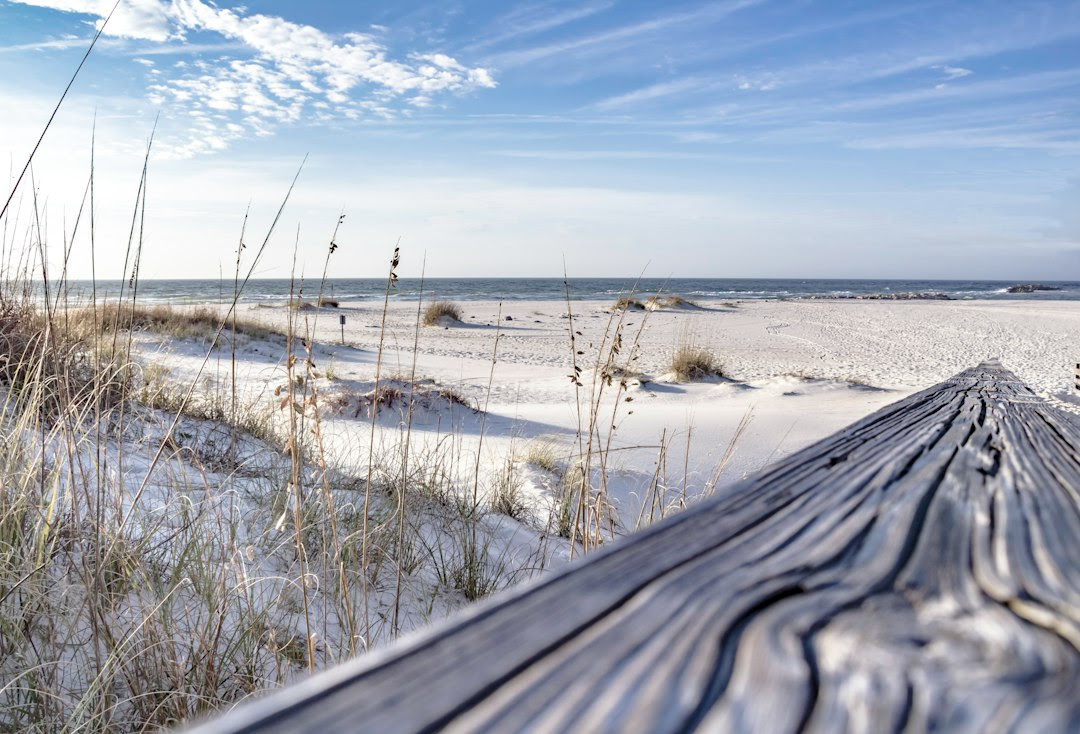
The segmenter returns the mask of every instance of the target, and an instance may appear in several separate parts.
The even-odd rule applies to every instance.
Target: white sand
[[[1035,390],[1047,394],[1065,390],[1071,381],[1071,362],[1080,352],[1080,303],[1025,300],[1021,301],[900,302],[836,301],[739,302],[734,308],[717,303],[701,309],[631,312],[627,317],[627,340],[643,320],[641,369],[659,373],[675,346],[686,341],[712,349],[738,380],[755,381],[797,371],[828,379],[862,377],[877,386],[904,391],[928,386],[986,358],[998,356]],[[500,305],[492,302],[464,302],[464,326],[453,328],[421,327],[419,347],[421,363],[439,376],[469,382],[486,381],[496,325],[502,335],[495,386],[502,391],[518,382],[561,377],[571,363],[564,303],[545,301],[504,302],[500,312],[514,320],[499,322]],[[319,311],[317,341],[336,344],[340,337],[338,314],[346,314],[345,343],[367,350],[378,347],[381,305],[364,302]],[[400,302],[389,306],[386,363],[397,369],[407,369],[412,349],[416,303]],[[609,303],[574,302],[575,328],[583,330],[586,340],[599,341],[609,321]],[[283,309],[248,308],[248,313],[268,323],[284,323]],[[308,323],[316,317],[313,311],[302,315]]]
[[[1070,401],[1073,361],[1080,356],[1080,304],[1031,300],[1011,302],[898,302],[818,301],[711,303],[704,308],[628,313],[623,324],[622,365],[636,342],[638,358],[631,366],[647,376],[640,382],[632,380],[617,406],[603,399],[599,423],[606,443],[608,422],[615,416],[608,467],[612,490],[626,529],[632,527],[641,496],[654,480],[662,442],[667,452],[660,465],[661,483],[692,496],[713,485],[723,486],[833,432],[883,406],[989,358],[998,357],[1041,395]],[[464,323],[449,327],[420,327],[415,375],[449,386],[487,410],[487,418],[418,416],[413,434],[442,437],[453,423],[469,422],[458,441],[474,457],[483,430],[482,470],[494,471],[512,449],[519,457],[532,439],[552,440],[568,460],[577,445],[579,413],[571,379],[571,352],[565,302],[463,302]],[[299,330],[316,329],[316,362],[334,376],[322,389],[325,396],[355,394],[370,390],[380,338],[381,304],[364,302],[300,313]],[[587,425],[589,397],[598,350],[604,359],[615,326],[608,302],[574,302],[573,307],[582,371],[581,418]],[[399,302],[390,305],[383,354],[383,375],[411,373],[417,303]],[[731,380],[678,384],[663,377],[675,348],[688,342],[714,352]],[[268,385],[281,380],[280,347],[250,345],[243,350],[239,375],[249,391],[269,393]],[[368,419],[348,412],[336,419],[326,433],[340,454],[362,463],[367,455]],[[288,317],[285,307],[244,307],[244,316],[281,327]],[[734,444],[728,465],[718,477],[716,471],[741,423],[750,423]],[[167,364],[186,372],[195,358],[175,353]],[[398,419],[379,420],[380,430],[397,430]],[[339,315],[347,316],[342,348]]]
[[[605,386],[596,419],[605,457],[607,485],[620,519],[618,533],[635,528],[643,497],[659,483],[667,503],[724,487],[890,403],[989,358],[999,357],[1037,392],[1076,411],[1077,401],[1071,388],[1074,360],[1080,358],[1080,304],[1028,300],[1024,301],[914,302],[817,301],[710,303],[703,308],[627,313],[622,324],[623,346],[618,361],[644,374],[621,391]],[[564,468],[579,454],[579,424],[588,426],[597,355],[605,360],[618,320],[607,302],[572,303],[582,387],[575,396],[566,304],[552,301],[462,303],[463,323],[449,327],[419,327],[415,375],[450,388],[487,412],[483,415],[439,402],[415,416],[411,440],[430,448],[453,437],[457,463],[480,466],[481,486],[490,486],[512,453],[527,494],[539,513],[551,506],[554,480],[520,460],[538,440],[554,446]],[[319,387],[324,406],[336,401],[346,406],[328,414],[324,435],[334,457],[346,470],[365,471],[370,432],[369,417],[356,414],[357,396],[371,392],[380,338],[381,304],[363,302],[298,313],[297,329],[303,334],[314,328],[317,367],[333,376]],[[248,342],[239,349],[238,379],[249,400],[276,403],[272,390],[284,382],[282,343]],[[417,315],[415,302],[396,302],[388,309],[381,376],[411,375]],[[664,374],[676,348],[687,342],[715,353],[729,379],[679,384]],[[178,379],[189,379],[202,359],[203,347],[164,342],[148,357],[168,367]],[[401,411],[389,411],[378,420],[376,446],[389,446],[403,432]],[[287,308],[243,306],[242,316],[284,329]],[[210,363],[211,383],[226,384],[229,360],[218,357]],[[347,317],[342,347],[339,315]]]

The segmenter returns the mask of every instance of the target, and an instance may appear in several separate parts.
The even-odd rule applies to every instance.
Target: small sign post
[[[346,321],[346,317],[345,314],[339,314],[339,322],[341,329],[341,344],[344,345],[344,329]],[[1080,365],[1077,366],[1080,368]]]

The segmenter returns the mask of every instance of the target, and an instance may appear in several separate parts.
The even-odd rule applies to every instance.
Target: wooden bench
[[[1073,417],[1048,405],[1001,365],[992,361],[894,404],[771,467],[727,492],[588,558],[560,575],[488,601],[424,633],[240,707],[204,725],[202,732],[471,731],[875,731],[1080,731],[1080,428]]]

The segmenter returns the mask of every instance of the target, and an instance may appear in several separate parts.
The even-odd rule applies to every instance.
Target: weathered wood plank
[[[204,730],[233,732],[481,730],[667,731],[706,730],[763,731],[1080,731],[1080,430],[1073,418],[1050,407],[998,363],[987,363],[893,405],[773,466],[730,492],[634,537],[547,582],[494,599],[405,644],[353,661],[208,723]]]

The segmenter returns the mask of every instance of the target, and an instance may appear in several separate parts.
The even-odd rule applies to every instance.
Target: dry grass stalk
[[[580,542],[582,551],[587,552],[615,536],[617,512],[611,504],[608,486],[608,459],[622,404],[632,402],[633,398],[625,394],[630,382],[629,376],[639,357],[639,341],[648,319],[642,318],[628,346],[625,341],[625,331],[631,324],[625,319],[635,303],[645,307],[630,296],[620,298],[611,312],[602,337],[595,347],[595,358],[589,394],[583,402],[581,374],[578,357],[586,354],[578,345],[577,338],[583,335],[575,329],[568,283],[564,270],[564,279],[573,373],[569,376],[575,387],[577,421],[578,457],[567,470],[572,476],[562,494],[562,503],[573,501],[576,505],[571,520],[564,508],[559,514],[559,526],[569,525],[572,558]],[[601,416],[601,408],[609,388],[614,388],[609,416]],[[594,474],[599,481],[599,487],[593,488]]]
[[[368,469],[364,489],[361,547],[361,569],[364,581],[363,592],[364,647],[369,647],[371,643],[370,584],[367,575],[370,558],[370,540],[371,496],[373,469],[371,457],[374,453],[377,407],[377,402],[371,412]],[[384,294],[379,344],[376,360],[375,377],[373,390],[377,401],[379,392],[383,353],[385,342],[386,324],[390,292],[396,285],[398,279],[397,268],[400,263],[400,247],[396,245],[390,262]]]

